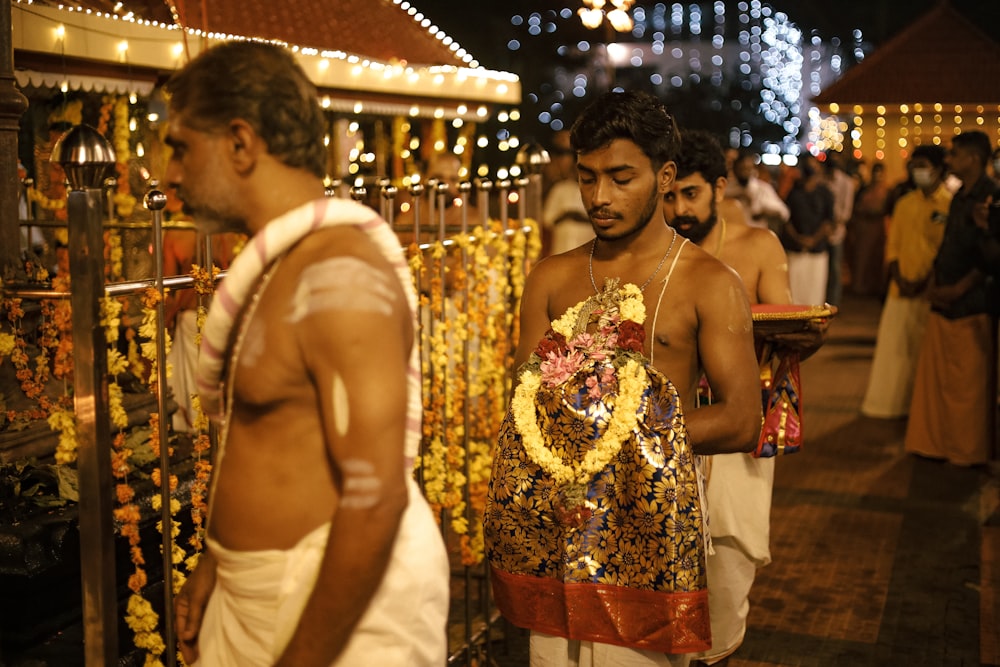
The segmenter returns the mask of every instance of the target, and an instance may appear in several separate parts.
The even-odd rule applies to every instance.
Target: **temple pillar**
[[[0,276],[5,281],[23,277],[23,269],[20,259],[19,199],[20,185],[17,169],[18,151],[18,136],[20,120],[28,106],[28,101],[18,88],[14,76],[14,67],[12,29],[12,0],[0,0],[0,34],[5,35],[0,50]]]

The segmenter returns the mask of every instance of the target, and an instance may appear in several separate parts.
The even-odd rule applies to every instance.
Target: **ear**
[[[248,123],[244,120],[236,118],[229,122],[229,138],[230,156],[237,171],[241,173],[247,173],[252,170],[257,162],[261,150],[266,151],[266,144]]]
[[[667,160],[657,173],[657,182],[659,194],[664,195],[672,189],[676,176],[677,167],[675,162]]]
[[[720,203],[725,197],[725,192],[728,181],[726,177],[720,177],[714,182],[713,191],[714,199],[716,203]]]

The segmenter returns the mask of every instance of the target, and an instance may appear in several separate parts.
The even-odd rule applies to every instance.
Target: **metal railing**
[[[468,326],[469,305],[485,297],[496,316],[487,326],[500,326],[502,342],[503,389],[492,408],[507,409],[519,296],[510,283],[523,280],[530,258],[523,245],[536,231],[527,212],[540,200],[539,184],[526,178],[515,181],[462,183],[456,194],[435,181],[410,187],[412,222],[404,226],[396,217],[398,190],[387,182],[376,183],[377,209],[409,243],[405,245],[413,266],[431,264],[438,275],[415,271],[415,285],[422,296],[419,315],[422,367],[432,371],[424,380],[424,389],[444,392],[436,423],[445,447],[457,447],[464,453],[463,476],[468,481],[475,437],[483,437],[484,424],[476,422],[473,406],[485,399],[473,391],[484,383],[476,355],[483,352],[482,325]],[[193,288],[192,276],[163,276],[163,194],[152,189],[144,199],[151,221],[119,226],[151,229],[155,267],[153,278],[104,283],[102,229],[115,226],[103,204],[107,197],[98,188],[81,188],[68,194],[71,290],[59,291],[29,286],[4,286],[4,296],[31,300],[68,299],[71,305],[74,348],[74,410],[78,425],[79,444],[81,563],[85,657],[87,666],[114,664],[117,658],[114,541],[106,345],[98,311],[100,298],[136,295],[152,287],[159,291],[157,353],[158,408],[160,416],[161,513],[164,591],[162,628],[165,664],[174,666],[176,641],[172,617],[172,557],[169,476],[172,465],[168,440],[164,297],[166,292]],[[462,541],[441,509],[442,534],[453,558],[453,593],[460,587],[460,600],[454,600],[449,630],[449,665],[488,664],[498,616],[490,595],[487,566],[482,562],[455,562],[457,543]],[[470,283],[484,252],[493,253],[489,289]],[[468,483],[462,491],[466,525],[481,524]],[[327,194],[345,194],[358,201],[369,199],[369,190],[361,185],[345,190],[343,184],[333,183]],[[425,463],[432,450],[425,438],[415,475],[420,482],[426,481]],[[441,344],[443,337],[449,363],[430,363],[434,343]],[[455,290],[451,276],[463,271],[467,279]],[[211,267],[211,245],[207,239],[200,249]],[[31,219],[22,221],[26,227],[53,224]],[[448,396],[454,386],[464,387],[465,396]],[[461,406],[460,415],[448,414],[448,406]],[[507,249],[505,257],[496,257],[497,249]]]

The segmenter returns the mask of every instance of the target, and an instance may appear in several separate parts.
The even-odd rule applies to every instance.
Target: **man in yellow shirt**
[[[945,149],[934,145],[922,145],[915,148],[909,165],[917,188],[899,199],[892,214],[886,250],[886,262],[890,276],[890,287],[882,311],[869,383],[860,411],[866,416],[882,418],[899,418],[908,415],[916,365],[930,307],[925,295],[934,259],[942,240],[952,195],[944,185],[945,168]]]

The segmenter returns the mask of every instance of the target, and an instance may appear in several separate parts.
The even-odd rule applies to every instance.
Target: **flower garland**
[[[125,617],[126,623],[133,633],[133,644],[147,653],[145,665],[161,665],[159,657],[166,648],[158,629],[158,616],[142,593],[147,583],[147,575],[144,568],[145,559],[141,546],[140,528],[141,512],[129,479],[132,466],[129,461],[134,451],[128,446],[124,431],[128,424],[128,417],[122,402],[122,390],[115,378],[128,369],[129,360],[117,350],[116,343],[120,334],[122,303],[117,299],[106,297],[101,299],[101,321],[108,345],[109,397],[109,408],[112,426],[118,429],[112,441],[112,474],[117,481],[115,489],[117,505],[113,511],[114,518],[119,525],[119,534],[128,541],[130,559],[134,568],[128,579],[128,586],[131,591]]]
[[[65,198],[50,198],[33,186],[26,188],[26,194],[28,201],[38,204],[43,209],[53,211],[59,211],[66,208],[67,202]]]
[[[128,460],[132,452],[127,446],[123,432],[118,432],[113,444],[113,474],[120,480],[116,488],[119,507],[115,509],[115,517],[121,524],[120,534],[129,540],[131,559],[135,569],[129,579],[129,587],[132,591],[128,604],[125,619],[134,636],[133,641],[136,647],[146,651],[145,665],[153,667],[161,666],[160,656],[167,650],[159,629],[159,616],[142,593],[147,581],[138,525],[141,517],[138,506],[134,502],[134,491],[128,483],[128,474],[131,468]],[[157,338],[161,335],[166,336],[167,347],[171,343],[165,331],[159,331],[156,309],[162,297],[156,288],[149,287],[142,294],[142,320],[138,334],[146,340],[140,346],[142,359],[146,361],[150,370],[148,381],[151,392],[156,396],[161,389],[158,380]],[[151,476],[154,486],[159,489],[166,483],[170,492],[169,513],[173,517],[181,510],[180,502],[171,496],[177,489],[178,477],[170,473],[165,481],[160,467],[154,467]],[[159,413],[151,413],[149,417],[149,443],[156,461],[160,458],[160,434],[161,422]],[[180,531],[179,522],[171,521],[172,550],[171,564],[183,563],[187,555],[176,541]],[[117,338],[118,326],[111,327],[115,322],[115,307],[105,306],[108,342],[112,344]],[[185,580],[184,573],[172,566],[170,584],[177,593]],[[126,369],[130,361],[113,352],[115,368]],[[162,506],[162,494],[154,493],[151,497],[152,508],[158,512]],[[157,530],[162,533],[164,527],[162,520],[156,522]],[[173,455],[172,447],[167,456]],[[109,371],[113,364],[109,360]]]
[[[467,489],[470,512],[474,519],[468,534],[461,537],[460,545],[463,565],[476,565],[482,561],[484,553],[483,521],[489,477],[491,473],[493,445],[506,408],[503,399],[508,372],[496,350],[500,332],[491,323],[491,293],[500,257],[492,251],[491,238],[482,227],[477,227],[473,234],[475,242],[471,244],[467,260],[472,273],[466,306],[469,335],[478,348],[471,355],[470,384],[467,388],[467,398],[469,402],[468,445],[468,476]]]
[[[426,353],[422,358],[423,389],[425,398],[422,429],[426,444],[426,450],[420,461],[427,498],[436,514],[448,512],[451,530],[460,535],[466,533],[465,505],[462,492],[465,480],[459,460],[461,451],[454,443],[462,435],[448,426],[455,414],[452,401],[455,391],[450,391],[445,378],[451,374],[449,367],[450,346],[447,335],[449,328],[445,316],[446,245],[440,240],[432,244],[427,295],[423,296],[427,301],[428,323],[422,330],[422,344]],[[452,444],[444,445],[447,439],[452,439]]]
[[[211,443],[209,435],[209,419],[202,409],[199,396],[192,397],[193,427],[197,434],[193,442],[194,466],[194,478],[190,488],[193,531],[188,541],[195,551],[185,562],[186,569],[191,573],[195,568],[200,555],[204,548],[205,524],[207,517],[207,495],[212,466],[209,454]],[[199,296],[207,296],[213,294],[215,281],[220,269],[213,265],[211,271],[194,263],[190,273],[193,279],[193,288]],[[196,318],[198,331],[195,343],[200,345],[201,332],[208,310],[199,304]]]
[[[124,267],[123,263],[124,253],[122,242],[122,235],[120,231],[116,230],[111,230],[105,233],[106,239],[107,264],[105,268],[108,279],[112,281],[119,281],[124,279]]]
[[[114,104],[113,114],[114,118],[112,141],[116,156],[117,190],[112,199],[115,205],[118,215],[124,219],[132,216],[136,203],[136,197],[131,194],[129,179],[129,169],[128,165],[131,154],[130,141],[129,105],[130,101],[128,96],[120,96]]]
[[[495,436],[507,410],[512,346],[509,332],[515,323],[514,313],[523,288],[525,270],[541,249],[531,230],[510,230],[499,220],[490,220],[487,226],[431,244],[426,258],[415,243],[408,247],[408,259],[424,316],[420,334],[424,405],[423,424],[424,448],[417,462],[425,494],[436,515],[447,520],[448,531],[458,538],[458,548],[463,565],[476,565],[483,560],[484,546],[482,524]]]
[[[511,408],[526,453],[559,487],[586,484],[614,458],[637,424],[642,395],[648,383],[642,351],[645,333],[642,324],[645,319],[645,310],[640,289],[631,283],[618,288],[617,281],[609,280],[602,292],[574,306],[556,320],[522,369]],[[566,463],[560,454],[547,446],[537,420],[537,395],[543,385],[552,389],[582,374],[586,375],[583,381],[591,397],[599,401],[615,395],[615,408],[604,433],[580,460]]]
[[[38,328],[37,345],[39,349],[33,366],[27,352],[28,347],[23,321],[25,314],[20,298],[9,298],[0,301],[0,309],[5,311],[13,333],[3,335],[6,342],[2,347],[8,351],[0,357],[9,356],[15,369],[15,375],[25,396],[36,403],[36,407],[19,410],[7,410],[3,416],[9,424],[20,425],[39,420],[47,420],[52,430],[61,432],[56,452],[57,462],[71,462],[75,460],[76,444],[75,419],[71,410],[66,409],[72,402],[66,394],[54,400],[46,392],[46,386],[52,377],[64,378],[72,363],[60,366],[60,350],[66,345],[71,351],[70,322],[67,314],[65,322],[61,323],[57,316],[59,305],[50,300],[43,300],[40,304],[41,319]],[[57,362],[52,363],[53,356]]]

